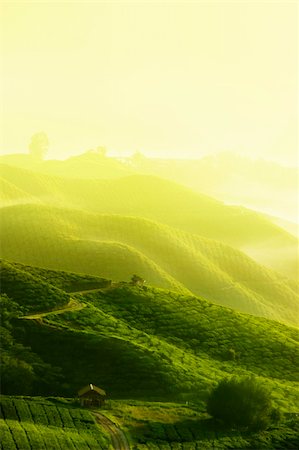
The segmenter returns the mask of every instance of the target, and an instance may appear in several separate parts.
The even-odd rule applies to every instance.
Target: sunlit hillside
[[[135,272],[140,275],[150,284],[183,293],[192,292],[219,304],[229,306],[237,310],[290,323],[297,324],[298,310],[298,284],[265,267],[258,264],[243,253],[219,242],[181,231],[147,219],[116,215],[104,215],[38,205],[19,205],[4,208],[2,216],[2,233],[6,237],[2,244],[1,254],[3,258],[28,264],[34,264],[46,268],[67,270],[110,278],[114,280],[129,280]]]
[[[298,180],[299,174],[298,167],[287,167],[274,162],[256,158],[251,159],[236,153],[224,152],[192,160],[184,159],[179,160],[139,157],[131,158],[127,160],[130,167],[134,170],[148,174],[157,175],[185,185],[200,193],[204,193],[223,201],[227,204],[241,205],[298,223]]]
[[[84,179],[113,179],[128,175],[141,174],[157,176],[177,182],[191,188],[197,192],[212,196],[228,204],[242,205],[268,214],[294,223],[298,222],[298,200],[297,196],[298,186],[298,167],[286,167],[274,162],[261,159],[252,159],[229,152],[225,152],[196,159],[168,159],[147,157],[139,152],[125,158],[109,157],[99,151],[92,150],[78,156],[74,156],[64,160],[36,160],[27,154],[18,154],[4,155],[0,157],[1,163],[50,175]]]
[[[103,213],[128,215],[146,217],[166,224],[179,229],[223,242],[242,250],[262,264],[273,268],[292,278],[296,278],[298,271],[298,240],[262,215],[241,207],[233,206],[228,206],[207,196],[198,194],[189,189],[175,183],[155,177],[137,175],[110,180],[80,180],[55,177],[29,171],[10,166],[3,165],[1,169],[2,177],[11,188],[5,190],[4,206],[32,201],[41,202],[52,205]]]
[[[57,302],[58,311],[47,314],[38,314],[14,320],[13,336],[20,344],[30,345],[31,351],[52,367],[61,368],[62,379],[59,384],[49,378],[51,371],[45,376],[44,383],[36,386],[36,392],[41,392],[68,395],[74,392],[88,379],[100,379],[112,397],[132,396],[136,398],[169,399],[175,400],[192,398],[205,399],[208,389],[220,378],[228,374],[254,374],[270,387],[277,404],[291,412],[295,406],[296,396],[296,362],[298,346],[298,330],[272,321],[238,313],[190,295],[184,295],[159,289],[140,287],[125,283],[103,284],[103,280],[98,278],[98,288],[94,288],[96,280],[88,278],[83,291],[64,294],[77,300],[77,305],[72,310],[66,298],[65,313],[61,302]],[[15,276],[15,286],[5,285],[3,294],[8,293],[11,300],[22,307],[24,302],[18,293],[28,286],[28,279],[32,280],[32,289],[41,289],[34,283],[48,283],[48,289],[63,289],[63,284],[69,289],[73,282],[73,291],[78,291],[77,284],[85,278],[70,274],[41,271],[18,265],[8,264],[7,269],[11,276]],[[34,295],[27,294],[27,306],[30,310],[39,309]],[[14,348],[6,344],[5,350],[9,358],[13,358]],[[19,348],[19,357],[28,358],[28,353]]]

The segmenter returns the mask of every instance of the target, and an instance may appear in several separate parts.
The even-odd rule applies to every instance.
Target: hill
[[[298,217],[296,211],[298,207],[297,193],[298,189],[298,167],[286,167],[276,162],[242,156],[232,152],[223,152],[206,156],[196,160],[182,160],[139,157],[127,158],[127,165],[139,173],[159,176],[187,186],[198,192],[211,196],[223,201],[227,204],[238,204],[279,217],[284,217],[292,221],[297,221]]]
[[[5,328],[16,342],[10,347],[2,340],[6,354],[17,361],[26,358],[47,382],[42,385],[26,378],[26,391],[31,387],[36,394],[72,395],[90,379],[104,387],[112,398],[131,397],[142,399],[179,400],[193,399],[204,400],[210,388],[220,379],[229,374],[253,374],[271,389],[275,402],[288,411],[293,411],[296,406],[296,390],[299,330],[275,322],[238,313],[230,309],[215,305],[203,299],[158,289],[133,286],[126,283],[113,283],[104,287],[70,294],[85,306],[82,310],[58,309],[35,318],[10,318]],[[56,275],[51,270],[48,281],[50,289],[57,282],[62,290],[64,279],[67,287],[73,279],[81,280],[85,277],[64,273]],[[19,383],[15,388],[12,380],[23,367],[19,366],[11,375],[9,381],[4,377],[1,382],[5,381],[3,393],[14,394],[13,390],[25,387],[25,377],[18,377]],[[38,280],[38,268],[23,267],[23,271]],[[22,307],[22,300],[11,291],[11,301]],[[104,283],[101,279],[88,278],[87,282]],[[20,289],[24,283],[22,277],[16,283]],[[46,271],[42,269],[39,276],[46,277]],[[8,363],[4,357],[4,375]],[[16,354],[15,350],[17,345],[21,346]],[[9,323],[13,324],[13,328],[9,329]],[[20,270],[19,264],[14,270]]]
[[[231,307],[237,310],[298,325],[298,284],[265,267],[261,266],[241,252],[219,242],[181,231],[153,221],[136,217],[113,215],[92,214],[87,212],[37,205],[20,205],[3,208],[1,230],[6,237],[1,247],[1,257],[26,264],[33,264],[50,269],[59,269],[109,278],[118,281],[129,281],[134,273],[141,275],[149,284],[187,294],[192,292],[216,303]]]
[[[20,191],[20,203],[24,202],[24,194],[46,204],[108,214],[119,214],[143,217],[157,221],[179,229],[223,242],[241,250],[262,264],[273,268],[292,278],[297,278],[298,268],[297,239],[261,215],[241,207],[232,207],[203,195],[197,194],[188,189],[169,181],[147,176],[133,176],[112,180],[77,180],[52,177],[8,166],[2,166],[1,172],[5,181],[16,188],[16,192]],[[7,198],[3,206],[11,204],[11,199]],[[13,203],[18,203],[14,192]]]
[[[0,163],[52,176],[60,176],[77,179],[112,179],[130,175],[137,172],[128,165],[114,158],[107,157],[103,154],[96,151],[91,150],[79,155],[70,157],[65,160],[37,160],[30,155],[24,153],[0,155]]]
[[[0,157],[0,162],[6,164],[54,176],[82,179],[112,179],[134,174],[151,175],[174,181],[188,187],[197,192],[214,197],[228,204],[242,205],[252,209],[295,222],[298,218],[296,212],[298,205],[297,195],[298,187],[298,169],[294,167],[286,167],[272,161],[250,158],[231,152],[224,152],[199,158],[195,160],[151,158],[138,153],[130,157],[120,159],[106,156],[96,151],[90,151],[61,161],[49,160],[37,162],[27,154],[4,155]]]

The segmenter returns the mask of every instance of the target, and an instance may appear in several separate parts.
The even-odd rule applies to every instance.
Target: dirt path
[[[74,294],[72,295],[79,294],[86,294],[90,293],[99,292],[101,291],[102,292],[108,289],[106,288],[97,288],[93,289],[85,290],[69,292],[69,294]]]
[[[32,320],[41,319],[46,316],[52,314],[62,314],[69,311],[77,311],[83,309],[87,305],[74,299],[71,299],[67,305],[63,308],[58,309],[40,313],[38,313],[30,315],[22,316],[21,319],[28,319]]]
[[[65,307],[45,312],[37,313],[20,317],[22,319],[36,320],[45,317],[50,314],[63,314],[64,312],[71,311],[77,311],[82,309],[87,306],[85,303],[81,303],[76,299],[72,298],[69,302]],[[69,295],[84,294],[92,293],[102,291],[100,292],[104,292],[111,289],[111,285],[107,286],[109,287],[104,288],[100,288],[78,291],[70,292],[68,293]],[[115,284],[117,283],[113,283],[111,284]]]
[[[85,303],[81,303],[76,299],[72,298],[69,302],[65,307],[45,312],[37,313],[20,317],[21,319],[25,319],[34,320],[41,319],[46,316],[52,314],[62,314],[68,311],[77,311],[82,309],[87,306]],[[99,292],[99,291],[104,292],[112,288],[109,286],[105,288],[99,288],[79,291],[69,292],[68,295],[82,294],[86,294],[90,293]]]
[[[118,426],[114,423],[112,421],[102,414],[94,411],[93,413],[96,418],[97,422],[110,434],[112,442],[113,448],[116,450],[130,450],[130,446],[125,435],[121,429],[117,427]]]

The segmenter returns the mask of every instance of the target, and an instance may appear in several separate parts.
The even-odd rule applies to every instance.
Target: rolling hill
[[[43,387],[45,395],[71,395],[89,380],[100,380],[100,385],[105,387],[112,398],[131,397],[142,399],[176,400],[181,399],[205,399],[209,389],[218,380],[229,374],[253,374],[269,387],[277,404],[289,411],[296,409],[296,389],[298,353],[298,330],[273,321],[242,314],[190,295],[185,295],[154,288],[133,286],[123,282],[70,294],[86,306],[80,310],[63,310],[61,304],[57,301],[58,312],[53,311],[38,318],[27,318],[11,319],[14,325],[10,332],[18,344],[26,346],[22,352],[14,354],[16,345],[4,349],[15,358],[28,357],[28,345],[32,351],[31,362],[34,354],[46,364],[44,378],[49,379],[50,367],[60,369],[60,384],[50,379],[47,386]],[[9,264],[11,273],[16,273],[15,291],[9,290],[11,300],[22,307],[23,303],[18,294],[26,284],[25,275],[39,284],[48,283],[48,289],[63,289],[63,283],[68,289],[73,282],[82,282],[84,276],[50,271],[48,276],[45,270],[26,266]],[[103,280],[89,277],[86,282],[102,284]],[[36,394],[41,388],[40,384],[33,384]],[[35,299],[32,295],[30,308],[35,308]],[[20,270],[24,275],[19,278]]]
[[[5,183],[15,187],[10,197],[8,191],[3,206],[20,203],[28,201],[56,206],[80,209],[87,211],[109,214],[117,214],[143,217],[157,221],[184,231],[220,241],[240,249],[260,263],[273,268],[292,278],[296,278],[298,273],[298,243],[297,239],[261,215],[241,207],[228,206],[206,196],[197,194],[188,189],[169,181],[149,176],[141,176],[137,175],[111,180],[77,180],[50,176],[3,165],[1,171]]]
[[[216,154],[205,156],[196,160],[182,160],[139,157],[139,158],[127,158],[127,165],[137,172],[150,175],[154,175],[171,180],[189,187],[196,191],[216,198],[229,204],[241,205],[276,216],[286,218],[292,221],[298,221],[298,167],[288,167],[272,161],[241,156],[232,152],[221,152]]]
[[[71,210],[40,205],[18,205],[2,209],[1,231],[5,238],[1,247],[2,258],[27,264],[32,264],[51,269],[65,270],[119,280],[129,281],[134,273],[141,275],[151,285],[187,294],[191,292],[219,304],[225,305],[240,311],[293,324],[298,324],[298,284],[265,267],[261,266],[241,252],[219,242],[181,231],[147,219],[127,216],[94,214],[76,210]]]
[[[281,448],[295,449],[298,441],[298,421],[296,417],[298,398],[299,333],[297,329],[273,321],[244,314],[214,304],[202,298],[145,286],[138,286],[75,273],[50,270],[2,261],[2,279],[0,340],[1,380],[0,413],[1,446],[6,450],[63,449],[83,450],[117,448],[111,427],[122,430],[135,450],[187,450],[245,448]],[[232,376],[253,376],[270,392],[273,404],[283,415],[282,421],[261,432],[226,429],[213,422],[206,411],[206,400],[217,381]],[[91,381],[106,389],[109,397],[108,405],[96,413],[81,409],[75,397],[77,390]],[[105,426],[107,415],[112,421],[109,427]],[[77,304],[70,308],[70,298]]]
[[[65,160],[52,160],[36,161],[27,154],[11,154],[0,156],[1,163],[50,175],[81,179],[113,179],[135,174],[156,176],[176,182],[188,187],[200,194],[204,193],[228,204],[242,205],[246,207],[295,222],[298,218],[298,201],[297,197],[298,185],[298,167],[287,167],[272,161],[250,158],[228,151],[202,157],[196,160],[151,158],[138,153],[132,156],[120,159],[106,156],[96,151],[89,151],[80,155],[71,157]]]

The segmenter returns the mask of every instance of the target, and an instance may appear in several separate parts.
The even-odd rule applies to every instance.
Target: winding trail
[[[108,418],[99,412],[93,411],[93,413],[95,417],[97,422],[110,434],[113,447],[116,450],[130,450],[130,446],[126,437],[123,431],[113,422]]]
[[[41,319],[46,316],[52,314],[62,314],[69,311],[77,311],[82,309],[87,306],[85,303],[81,303],[75,299],[71,299],[67,305],[63,308],[61,308],[54,310],[49,311],[40,313],[37,313],[20,317],[21,319],[25,319],[34,320]]]
[[[62,314],[69,311],[77,311],[82,309],[87,306],[85,303],[80,303],[77,299],[71,298],[69,302],[62,308],[55,309],[50,311],[42,312],[28,315],[20,317],[20,319],[39,320],[48,315],[53,314]],[[109,286],[104,288],[100,288],[85,290],[70,292],[68,292],[69,295],[84,294],[92,293],[97,292],[104,292],[110,289],[111,289],[111,285]],[[117,283],[112,283],[115,284]]]
[[[130,450],[130,446],[126,437],[123,431],[113,422],[108,418],[102,414],[96,411],[92,411],[92,413],[95,417],[97,422],[110,434],[113,447],[116,450]],[[62,314],[68,311],[77,311],[82,309],[88,305],[84,303],[80,303],[77,299],[71,298],[68,304],[63,307],[58,309],[40,313],[37,313],[20,317],[22,319],[32,320],[36,320],[42,322],[42,318],[52,314]],[[82,294],[99,291],[103,291],[105,289],[93,289],[68,293],[73,295],[78,294]]]

